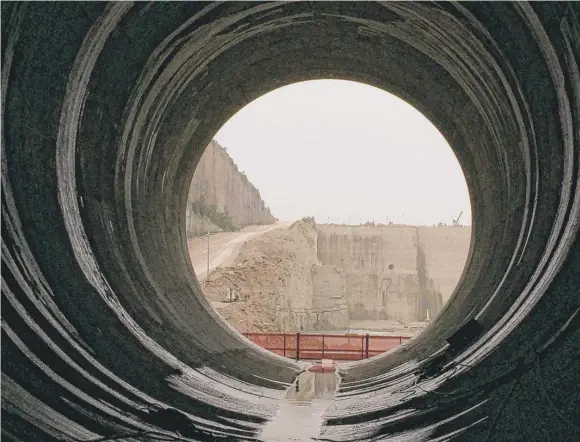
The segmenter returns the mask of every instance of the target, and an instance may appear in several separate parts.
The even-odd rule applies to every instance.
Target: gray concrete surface
[[[326,412],[322,436],[337,441],[393,439],[491,441],[578,441],[579,330],[580,244],[577,234],[579,217],[580,13],[577,3],[536,2],[392,3],[348,2],[224,3],[20,3],[2,2],[2,439],[27,441],[88,440],[149,427],[169,433],[145,406],[152,403],[175,407],[191,418],[188,440],[208,440],[227,433],[234,440],[255,439],[276,411],[284,389],[302,369],[296,363],[269,355],[246,342],[219,320],[204,300],[187,256],[185,214],[189,183],[202,151],[221,125],[241,107],[269,90],[295,81],[333,77],[362,81],[393,92],[421,110],[440,130],[456,153],[472,197],[473,239],[466,269],[453,300],[426,332],[393,353],[342,369],[340,390]],[[478,319],[484,332],[453,355],[444,340],[471,316]],[[441,370],[420,381],[413,372],[437,351],[445,362],[460,361],[460,366]]]

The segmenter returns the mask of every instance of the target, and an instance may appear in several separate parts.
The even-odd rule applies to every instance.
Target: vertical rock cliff
[[[284,332],[348,330],[352,321],[375,321],[392,320],[407,323],[426,320],[428,310],[430,318],[434,319],[451,293],[460,276],[469,249],[470,229],[463,227],[359,226],[316,225],[313,220],[303,219],[287,227],[275,229],[248,241],[243,245],[232,265],[214,270],[204,285],[205,293],[215,308],[240,331]],[[233,303],[228,295],[232,290],[237,295]]]
[[[409,322],[427,319],[427,309],[431,318],[435,317],[448,299],[459,279],[468,253],[471,228],[459,227],[366,226],[318,225],[318,257],[324,266],[333,266],[344,275],[350,320],[372,320],[391,319]]]
[[[342,277],[335,267],[320,266],[316,254],[316,228],[308,222],[297,221],[288,229],[277,229],[249,241],[243,246],[233,266],[215,269],[204,287],[205,294],[219,313],[240,331],[287,332],[341,329],[346,328],[348,321],[346,300]],[[239,302],[228,303],[222,301],[227,297],[228,289],[233,289],[239,296]]]
[[[272,224],[275,220],[262,199],[259,191],[238,168],[225,149],[215,141],[211,141],[203,154],[194,174],[190,189],[187,212],[187,230],[190,235],[197,235],[206,231],[236,230],[252,224]]]

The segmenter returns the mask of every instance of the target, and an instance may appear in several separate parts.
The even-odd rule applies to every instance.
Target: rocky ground
[[[274,332],[281,331],[284,321],[289,329],[296,327],[288,312],[298,308],[303,310],[311,300],[311,284],[310,272],[312,265],[316,263],[316,245],[314,240],[316,233],[313,226],[304,222],[295,222],[288,228],[275,229],[248,241],[240,247],[239,252],[231,265],[213,270],[204,285],[205,294],[219,313],[239,331]],[[235,301],[229,302],[230,294]],[[287,322],[282,319],[289,316]]]
[[[248,226],[240,231],[216,233],[208,238],[192,238],[188,243],[191,260],[198,279],[203,283],[205,295],[219,314],[240,332],[350,332],[412,336],[424,329],[425,323],[416,324],[411,321],[425,319],[416,314],[420,292],[417,270],[417,228],[383,228],[380,232],[374,227],[315,226],[314,220],[304,219],[296,222],[279,222],[266,226]],[[428,266],[442,282],[459,277],[461,268],[454,259],[468,242],[455,243],[454,236],[459,230],[452,228],[421,232],[422,244],[426,244],[432,263]],[[387,273],[373,268],[393,261],[397,265],[387,275],[390,282],[395,281],[394,291],[379,291],[378,280]],[[359,259],[369,265],[361,269],[353,268]],[[384,307],[388,301],[388,316],[380,309]],[[326,233],[321,242],[320,227]],[[208,265],[208,253],[210,274],[206,276]],[[349,305],[346,313],[347,292]],[[431,255],[442,258],[437,261]]]

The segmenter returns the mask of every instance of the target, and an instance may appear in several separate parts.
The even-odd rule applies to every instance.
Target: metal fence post
[[[369,342],[370,338],[368,332],[365,337],[366,345],[366,358],[369,358]]]
[[[292,358],[292,351],[296,351],[295,355],[296,360],[325,358],[328,354],[326,350],[326,334],[315,335],[307,334],[306,335],[313,338],[311,347],[308,347],[308,338],[307,341],[307,346],[303,359],[301,352],[301,332],[296,332],[296,346],[292,349],[289,339],[294,333],[261,333],[243,332],[242,335],[256,344],[268,350],[276,352],[283,351],[283,356]],[[347,359],[360,360],[371,357],[370,341],[371,336],[370,333],[356,335],[330,335],[334,343],[337,338],[342,338],[342,344],[334,344],[339,346],[333,346],[332,341],[328,349],[331,353],[331,357],[340,357],[344,356]],[[374,341],[378,341],[373,349],[373,355],[390,349],[396,347],[393,341],[399,338],[399,345],[409,340],[409,336],[372,336]],[[321,343],[320,353],[317,353],[315,340]],[[360,343],[361,347],[357,350],[355,341],[360,337],[361,339]],[[283,341],[283,347],[281,348],[279,342],[280,335],[282,335]]]
[[[300,332],[296,333],[296,360],[299,361],[300,359]]]
[[[300,332],[297,332],[296,335],[296,359],[297,361],[300,360]]]

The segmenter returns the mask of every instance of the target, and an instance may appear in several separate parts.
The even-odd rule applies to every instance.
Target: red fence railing
[[[243,333],[243,335],[258,345],[279,355],[294,359],[310,359],[354,360],[358,360],[368,358],[385,352],[397,346],[410,339],[410,337],[400,336],[354,335],[314,334],[307,334],[297,333],[293,334],[283,333]]]

